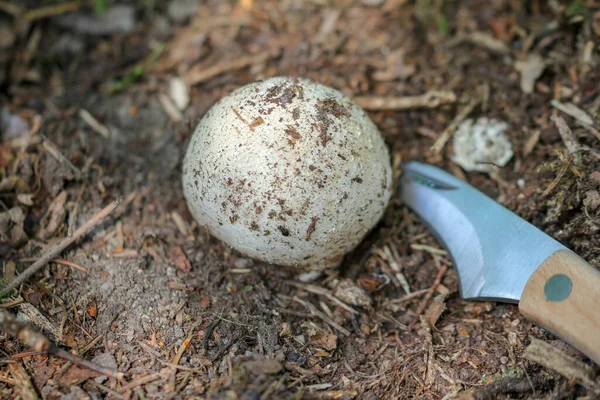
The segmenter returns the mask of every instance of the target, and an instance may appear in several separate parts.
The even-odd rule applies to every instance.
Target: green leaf
[[[448,36],[449,30],[449,26],[447,17],[443,14],[438,14],[436,19],[438,32],[444,36]]]
[[[106,10],[106,1],[104,0],[95,0],[94,5],[94,12],[97,14],[101,14],[105,12]]]
[[[154,48],[152,52],[143,62],[138,64],[130,69],[121,79],[113,83],[109,89],[109,93],[113,93],[125,90],[134,83],[142,78],[147,68],[151,67],[158,59],[163,50],[165,46],[162,42]]]
[[[569,17],[571,17],[579,15],[584,16],[588,14],[588,9],[584,4],[579,1],[575,0],[569,4],[565,10],[565,14]]]

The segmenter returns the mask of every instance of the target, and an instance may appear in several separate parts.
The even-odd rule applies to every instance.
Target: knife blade
[[[403,174],[400,180],[400,199],[418,215],[449,254],[458,273],[460,294],[465,299],[518,303],[520,311],[527,317],[569,343],[600,364],[600,272],[553,238],[468,184],[439,168],[418,162],[409,162],[403,166]]]

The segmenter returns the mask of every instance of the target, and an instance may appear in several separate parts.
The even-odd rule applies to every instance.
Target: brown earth
[[[392,152],[397,175],[402,161],[419,160],[440,166],[467,181],[599,266],[600,188],[599,132],[600,112],[600,4],[593,1],[462,1],[420,0],[174,1],[130,1],[114,14],[114,2],[93,2],[0,2],[0,80],[3,124],[0,151],[1,247],[6,282],[117,198],[125,201],[89,233],[4,299],[2,307],[31,323],[62,348],[125,373],[125,378],[105,377],[56,357],[34,353],[3,332],[0,389],[3,398],[150,398],[265,399],[520,398],[553,399],[597,398],[598,367],[577,351],[522,317],[516,305],[461,300],[452,262],[424,226],[395,197],[378,227],[334,270],[328,270],[308,283],[299,282],[298,272],[249,260],[210,236],[193,221],[183,200],[180,180],[182,156],[195,124],[215,101],[245,83],[277,75],[306,76],[361,99]],[[430,148],[467,106],[470,119],[484,116],[505,121],[515,155],[508,164],[487,174],[464,171],[452,162],[452,140],[438,154]],[[437,106],[388,110],[389,100],[377,105],[372,96],[413,97],[434,90],[455,92],[457,100]],[[180,112],[173,103],[170,82],[178,76],[189,86],[190,103]],[[523,353],[529,345],[556,352],[552,364],[535,362]],[[551,100],[575,106],[575,117],[552,106]],[[562,117],[574,135],[558,131],[553,117]]]

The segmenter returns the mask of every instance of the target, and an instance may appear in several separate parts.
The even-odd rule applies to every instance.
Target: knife
[[[467,299],[518,303],[520,312],[531,320],[581,351],[600,365],[600,272],[563,245],[473,187],[450,174],[433,166],[417,162],[404,164],[400,187],[400,199],[420,217],[436,238],[448,251],[458,273],[461,298]]]

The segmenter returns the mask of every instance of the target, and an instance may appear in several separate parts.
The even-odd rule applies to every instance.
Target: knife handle
[[[548,257],[536,270],[529,279],[523,292],[519,305],[519,309],[526,317],[559,337],[581,351],[594,361],[600,365],[600,272],[577,255],[567,250],[559,250]]]

